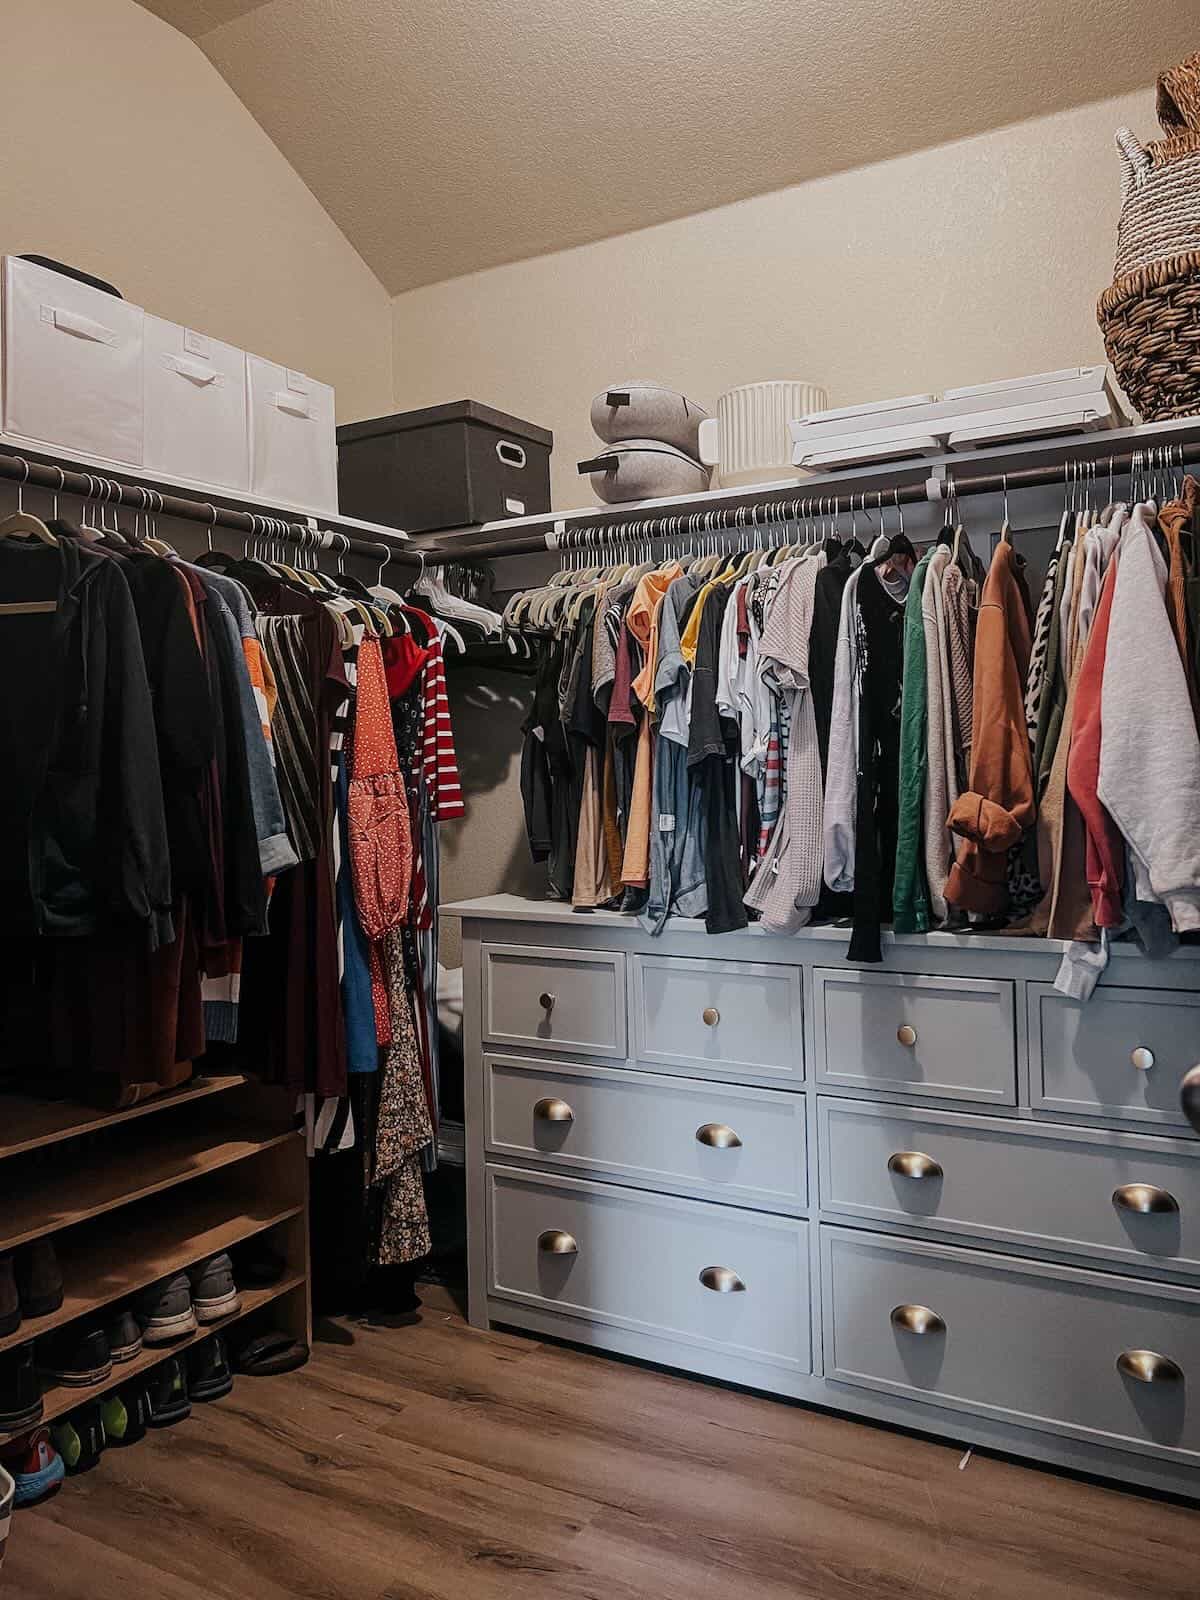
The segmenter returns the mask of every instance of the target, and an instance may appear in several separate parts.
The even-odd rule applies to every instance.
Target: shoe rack
[[[241,1289],[241,1310],[168,1345],[147,1346],[100,1383],[80,1387],[44,1380],[44,1421],[48,1422],[212,1335],[256,1316],[311,1344],[306,1154],[302,1135],[294,1130],[287,1098],[237,1074],[207,1077],[123,1111],[106,1111],[0,1093],[0,1255],[45,1235],[52,1235],[64,1282],[64,1304],[50,1315],[25,1319],[17,1331],[0,1339],[0,1354],[74,1321],[104,1312],[159,1279],[255,1235],[266,1235],[287,1264],[279,1282],[265,1289]]]

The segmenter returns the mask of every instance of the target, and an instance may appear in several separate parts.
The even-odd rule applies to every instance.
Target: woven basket
[[[1101,297],[1097,309],[1109,359],[1126,394],[1147,422],[1200,412],[1200,51],[1159,78],[1156,108],[1165,138],[1143,146],[1129,129],[1123,128],[1116,135],[1123,166],[1122,199],[1113,285]]]

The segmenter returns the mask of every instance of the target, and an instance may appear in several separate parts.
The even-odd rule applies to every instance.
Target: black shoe
[[[139,1442],[146,1435],[151,1413],[150,1392],[144,1383],[109,1392],[100,1402],[107,1446],[122,1447]]]
[[[233,1388],[233,1376],[224,1339],[217,1335],[200,1343],[188,1353],[188,1370],[187,1377],[189,1394],[193,1400],[202,1402],[213,1401],[228,1395]]]
[[[0,1356],[0,1433],[22,1433],[33,1427],[41,1420],[43,1413],[42,1393],[33,1358],[33,1346],[29,1344]]]
[[[184,1363],[177,1355],[166,1359],[151,1371],[148,1379],[149,1413],[147,1420],[151,1427],[166,1427],[186,1419],[191,1411]]]
[[[22,1311],[26,1318],[44,1317],[60,1310],[64,1299],[64,1284],[53,1241],[50,1237],[43,1237],[18,1251],[15,1258],[15,1269]]]
[[[106,1443],[100,1403],[93,1400],[73,1413],[52,1423],[50,1430],[52,1442],[62,1459],[68,1475],[78,1475],[90,1471],[98,1464]]]
[[[39,1347],[39,1364],[42,1370],[64,1385],[75,1387],[86,1387],[103,1381],[111,1375],[112,1358],[103,1328],[95,1323],[69,1326],[47,1337]]]
[[[131,1310],[126,1309],[109,1312],[106,1321],[105,1332],[113,1361],[119,1363],[131,1360],[139,1354],[143,1347],[141,1328]]]

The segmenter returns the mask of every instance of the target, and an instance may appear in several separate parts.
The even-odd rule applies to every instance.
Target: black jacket
[[[53,545],[0,540],[0,602],[55,601],[56,610],[28,614],[0,611],[0,896],[6,932],[80,937],[118,927],[144,927],[151,950],[173,939],[170,869],[155,726],[136,616],[128,584],[117,563],[64,539]]]

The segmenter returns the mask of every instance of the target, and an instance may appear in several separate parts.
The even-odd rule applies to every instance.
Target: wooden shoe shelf
[[[46,1383],[43,1420],[49,1421],[150,1369],[156,1363],[271,1306],[270,1321],[306,1343],[311,1341],[306,1160],[302,1135],[293,1130],[285,1096],[263,1089],[240,1074],[198,1079],[185,1087],[121,1112],[0,1094],[0,1255],[40,1237],[52,1235],[65,1284],[64,1304],[46,1317],[26,1318],[16,1332],[0,1339],[0,1353],[115,1305],[162,1277],[255,1235],[264,1234],[287,1263],[278,1284],[242,1291],[240,1311],[169,1345],[147,1346],[134,1360],[117,1364],[103,1382],[79,1387]]]

